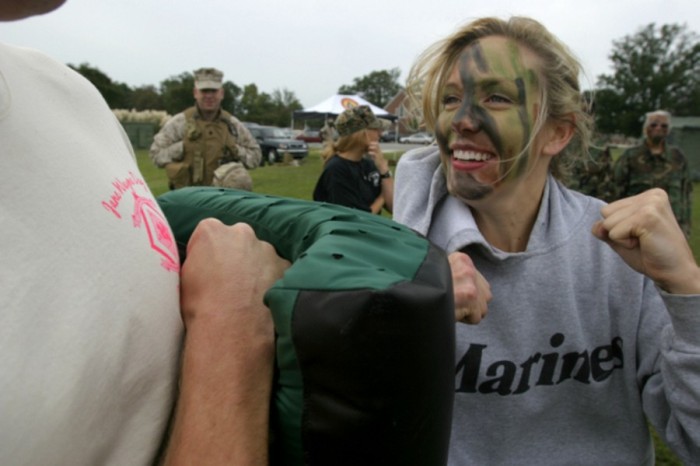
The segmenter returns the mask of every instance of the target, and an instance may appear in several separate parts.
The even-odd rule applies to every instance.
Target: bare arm
[[[385,178],[381,180],[382,186],[382,196],[384,200],[384,207],[388,212],[393,213],[394,182],[393,178]]]
[[[387,160],[383,156],[379,142],[370,143],[368,151],[370,156],[374,162],[380,174],[385,174],[389,172],[389,165]],[[394,184],[393,177],[381,179],[381,196],[383,199],[383,206],[390,214],[393,210]]]
[[[374,201],[370,206],[370,210],[372,214],[380,214],[384,206],[384,199],[382,195],[380,194]]]
[[[244,224],[226,226],[217,220],[209,219],[201,222],[195,230],[188,245],[187,258],[182,269],[181,294],[182,315],[186,329],[180,390],[173,429],[164,463],[169,466],[198,464],[217,465],[268,465],[268,418],[274,355],[274,332],[271,314],[262,301],[264,293],[290,264],[278,257],[270,244],[258,241],[252,229]]]
[[[651,189],[638,195],[616,201],[602,208],[603,219],[594,224],[592,231],[595,236],[611,246],[629,266],[653,280],[661,289],[673,294],[700,294],[700,272],[684,234],[675,218],[666,192],[660,189]]]

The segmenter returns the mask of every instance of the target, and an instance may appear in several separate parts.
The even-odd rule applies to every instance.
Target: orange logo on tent
[[[346,97],[341,100],[341,105],[344,109],[348,109],[356,107],[359,105],[356,101],[350,98]]]

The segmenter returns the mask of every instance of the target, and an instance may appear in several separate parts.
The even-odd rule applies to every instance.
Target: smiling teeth
[[[454,151],[453,154],[456,159],[463,161],[486,161],[492,157],[488,154],[470,151]]]

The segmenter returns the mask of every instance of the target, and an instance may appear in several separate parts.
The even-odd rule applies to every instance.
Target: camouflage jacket
[[[248,130],[240,121],[225,111],[221,111],[218,117],[210,122],[201,119],[194,106],[172,117],[155,136],[148,155],[156,166],[165,168],[173,188],[191,185],[212,185],[213,173],[219,165],[230,162],[240,161],[247,169],[258,167],[262,156],[260,147]]]
[[[607,202],[612,202],[615,198],[615,191],[613,181],[613,170],[612,161],[609,148],[601,149],[594,147],[590,147],[590,158],[579,160],[573,165],[569,182],[567,183],[568,187],[593,197],[601,199]]]
[[[658,155],[652,154],[645,143],[626,150],[614,164],[614,179],[617,197],[621,198],[635,195],[655,187],[663,189],[667,192],[675,215],[686,236],[689,237],[691,226],[691,215],[692,183],[688,161],[679,148],[672,146],[666,145],[662,154]]]

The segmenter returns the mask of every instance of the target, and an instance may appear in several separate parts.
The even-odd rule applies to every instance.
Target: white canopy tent
[[[385,119],[395,121],[398,117],[356,95],[347,95],[337,94],[314,106],[293,112],[293,120],[315,119],[319,118],[324,119],[331,117],[335,117],[347,109],[362,105],[368,105],[376,116]]]

